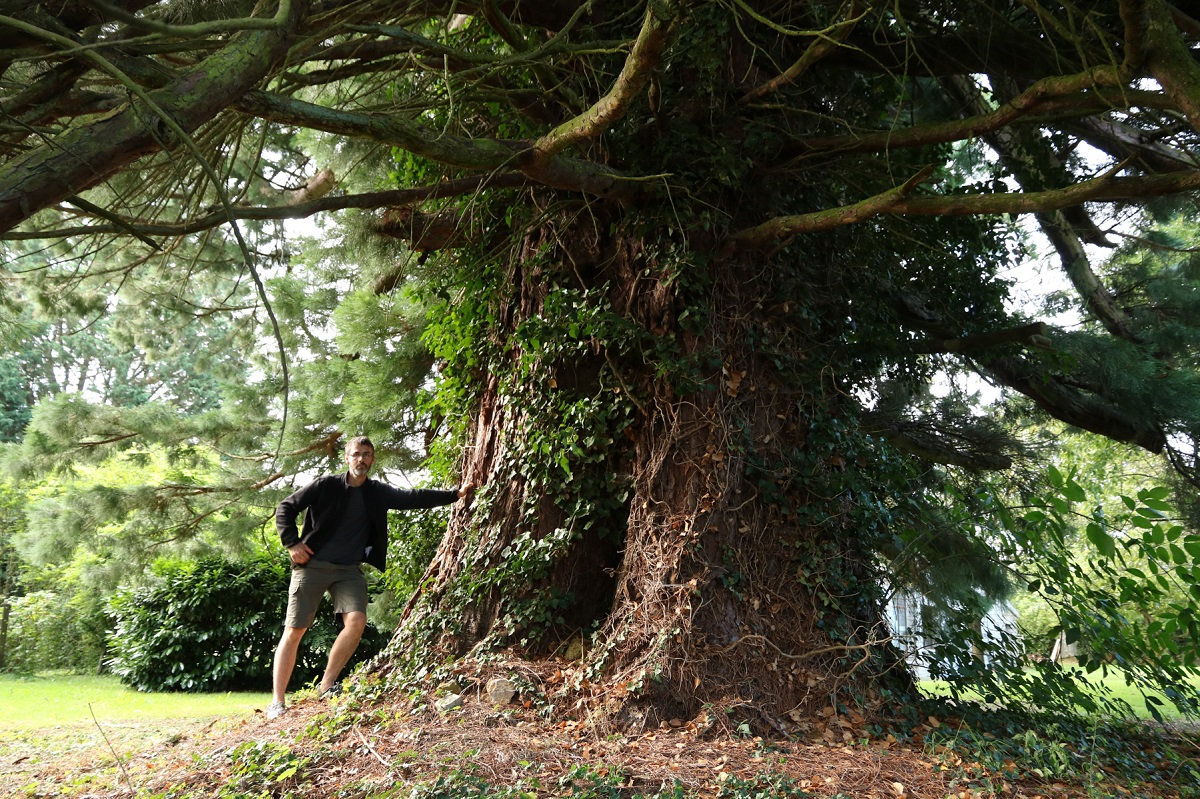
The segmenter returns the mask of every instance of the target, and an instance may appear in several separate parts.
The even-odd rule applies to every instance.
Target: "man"
[[[282,543],[288,551],[293,567],[283,634],[276,651],[273,666],[273,700],[266,710],[267,719],[274,719],[286,712],[285,695],[296,661],[299,643],[314,619],[325,592],[331,595],[334,613],[340,615],[344,625],[331,648],[318,693],[325,697],[339,692],[338,677],[358,645],[366,625],[367,587],[360,565],[364,562],[384,571],[387,548],[387,510],[392,509],[419,509],[448,505],[469,494],[473,486],[467,485],[455,490],[409,490],[396,488],[367,477],[374,462],[374,446],[368,437],[353,437],[345,448],[346,474],[322,476],[278,503],[276,522]],[[302,533],[297,530],[297,517],[306,511]]]

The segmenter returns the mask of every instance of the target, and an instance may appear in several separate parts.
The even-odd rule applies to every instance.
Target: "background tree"
[[[114,288],[141,263],[190,265],[180,291],[222,266],[199,255],[217,228],[236,241],[240,260],[223,264],[254,290],[253,318],[275,340],[276,355],[257,348],[243,384],[227,386],[223,405],[254,424],[171,422],[175,442],[205,441],[240,463],[218,491],[259,490],[328,457],[344,423],[389,425],[363,398],[385,396],[384,374],[415,398],[431,361],[439,364],[429,437],[435,467],[487,485],[472,507],[456,511],[380,671],[508,647],[532,657],[584,632],[590,644],[575,687],[603,676],[611,690],[592,707],[631,724],[698,712],[704,704],[753,707],[756,724],[779,729],[830,701],[873,702],[905,681],[883,629],[878,584],[890,559],[915,575],[948,562],[973,563],[987,542],[965,521],[990,509],[969,490],[980,472],[1011,469],[1028,456],[1001,413],[981,417],[957,397],[933,403],[924,389],[938,373],[973,373],[1024,398],[1021,408],[1164,456],[1194,483],[1197,406],[1193,319],[1159,296],[1123,294],[1093,266],[1092,250],[1155,220],[1137,211],[1147,198],[1173,196],[1184,204],[1200,182],[1193,153],[1200,122],[1195,20],[1161,0],[1074,3],[654,2],[633,7],[569,3],[262,3],[234,20],[221,5],[92,1],[49,16],[24,5],[0,18],[6,124],[0,144],[0,230],[11,246],[68,241],[73,268]],[[1051,244],[1088,325],[1063,331],[1010,308],[1004,271],[1023,253],[1016,215],[1029,215]],[[365,264],[318,258],[289,274],[290,259],[265,257],[247,223],[361,208],[335,243],[355,258],[364,231],[382,240]],[[26,435],[51,460],[80,440],[112,446],[166,435],[162,418],[107,410],[82,418],[68,436]],[[107,241],[131,255],[115,272],[96,257]],[[329,317],[344,326],[336,351],[327,346]]]

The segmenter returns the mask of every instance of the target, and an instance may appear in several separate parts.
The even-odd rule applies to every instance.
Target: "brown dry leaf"
[[[728,374],[728,387],[726,393],[730,396],[735,398],[738,394],[740,384],[745,375],[745,371],[730,370]]]

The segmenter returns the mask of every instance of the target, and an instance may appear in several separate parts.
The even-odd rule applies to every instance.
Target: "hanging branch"
[[[519,172],[501,172],[493,174],[472,176],[440,182],[425,187],[323,197],[293,204],[266,206],[231,206],[233,219],[264,221],[306,218],[324,212],[353,209],[403,208],[430,200],[467,196],[486,188],[519,188],[529,184],[529,179]],[[110,225],[92,225],[31,231],[10,231],[0,235],[0,241],[55,239],[126,232],[143,237],[157,236],[175,238],[214,229],[230,221],[225,211],[216,211],[186,222],[167,224],[142,222],[113,215],[101,217],[112,221]]]
[[[72,50],[124,84],[141,102],[131,102],[121,111],[66,132],[0,166],[0,232],[7,231],[37,212],[106,180],[146,154],[162,150],[172,136],[193,129],[216,116],[227,104],[266,76],[286,53],[287,35],[303,15],[294,10],[289,26],[235,35],[226,47],[162,88],[148,93],[127,78],[105,58],[92,49],[79,49],[74,41],[7,16],[0,16],[0,23]]]
[[[811,44],[797,61],[781,74],[746,93],[739,101],[744,104],[753,102],[786,86],[793,84],[803,76],[811,66],[837,50],[851,34],[856,25],[867,15],[861,0],[852,0],[847,18],[821,31],[815,33],[816,41]]]
[[[118,80],[157,117],[158,123],[154,126],[143,126],[158,142],[167,140],[166,132],[170,132],[188,149],[211,182],[243,255],[243,259],[267,314],[279,352],[282,375],[282,415],[279,444],[282,448],[288,410],[289,388],[289,372],[285,346],[279,324],[254,258],[236,223],[231,203],[227,194],[221,187],[221,179],[201,152],[182,123],[175,118],[170,110],[160,105],[159,98],[146,92],[98,53],[91,50],[81,50],[80,55]],[[0,23],[6,22],[23,31],[67,47],[74,47],[75,43],[69,39],[9,18],[0,17]],[[270,67],[273,58],[262,62],[264,71]],[[275,34],[281,25],[272,25],[267,29]],[[290,2],[283,0],[280,11],[286,6],[290,13]],[[82,165],[90,168],[92,164],[84,159]],[[161,98],[168,101],[175,98],[168,95]],[[175,108],[174,112],[179,113],[183,109]],[[257,38],[249,35],[246,40]],[[190,90],[186,83],[182,88]],[[188,115],[180,114],[186,120]]]

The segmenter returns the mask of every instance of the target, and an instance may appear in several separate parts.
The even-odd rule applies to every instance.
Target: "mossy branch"
[[[242,31],[257,31],[281,29],[286,25],[291,13],[292,0],[279,0],[278,8],[274,16],[268,19],[260,17],[253,17],[217,20],[186,25],[174,25],[140,17],[103,0],[88,0],[88,3],[102,11],[112,19],[126,23],[132,27],[171,37],[199,37],[219,33],[226,33]]]
[[[260,91],[250,91],[238,102],[237,107],[243,112],[265,119],[387,144],[446,165],[479,170],[502,170],[516,168],[530,179],[549,187],[577,191],[602,197],[620,199],[635,194],[634,184],[615,170],[600,164],[562,156],[540,159],[521,158],[521,154],[531,150],[521,142],[448,135],[413,120],[396,115],[372,114],[335,110],[299,100]]]
[[[1146,13],[1149,19],[1145,31],[1147,44],[1146,48],[1145,65],[1150,74],[1162,87],[1165,93],[1176,102],[1194,130],[1200,131],[1200,69],[1186,41],[1181,35],[1168,6],[1160,0],[1145,0]]]
[[[746,229],[733,234],[724,245],[722,254],[729,255],[739,249],[765,247],[798,234],[832,229],[858,223],[883,213],[889,213],[912,191],[933,174],[933,167],[928,165],[906,183],[854,204],[806,214],[777,217],[752,228]]]
[[[880,131],[855,135],[802,139],[794,143],[795,149],[804,154],[818,152],[872,152],[961,141],[1002,129],[1024,118],[1033,123],[1033,115],[1062,110],[1070,116],[1079,116],[1148,101],[1156,107],[1171,106],[1160,93],[1136,92],[1136,98],[1121,89],[1119,70],[1109,66],[1102,66],[1072,75],[1047,77],[1036,82],[1018,96],[989,112],[946,122],[916,125],[902,129]]]
[[[724,250],[726,254],[742,248],[762,248],[799,234],[812,233],[862,222],[881,214],[924,216],[957,216],[1021,214],[1046,212],[1093,202],[1115,202],[1162,196],[1200,189],[1200,171],[1179,171],[1160,175],[1116,177],[1108,174],[1059,189],[1036,192],[1006,192],[983,195],[949,195],[933,197],[908,197],[914,185],[912,180],[901,186],[854,204],[806,214],[779,217],[730,235]]]
[[[649,3],[642,26],[621,71],[609,92],[585,112],[559,126],[539,139],[533,147],[538,162],[559,154],[574,144],[597,136],[626,114],[630,104],[646,85],[658,63],[669,39],[675,18],[674,9],[665,10],[655,3]]]

